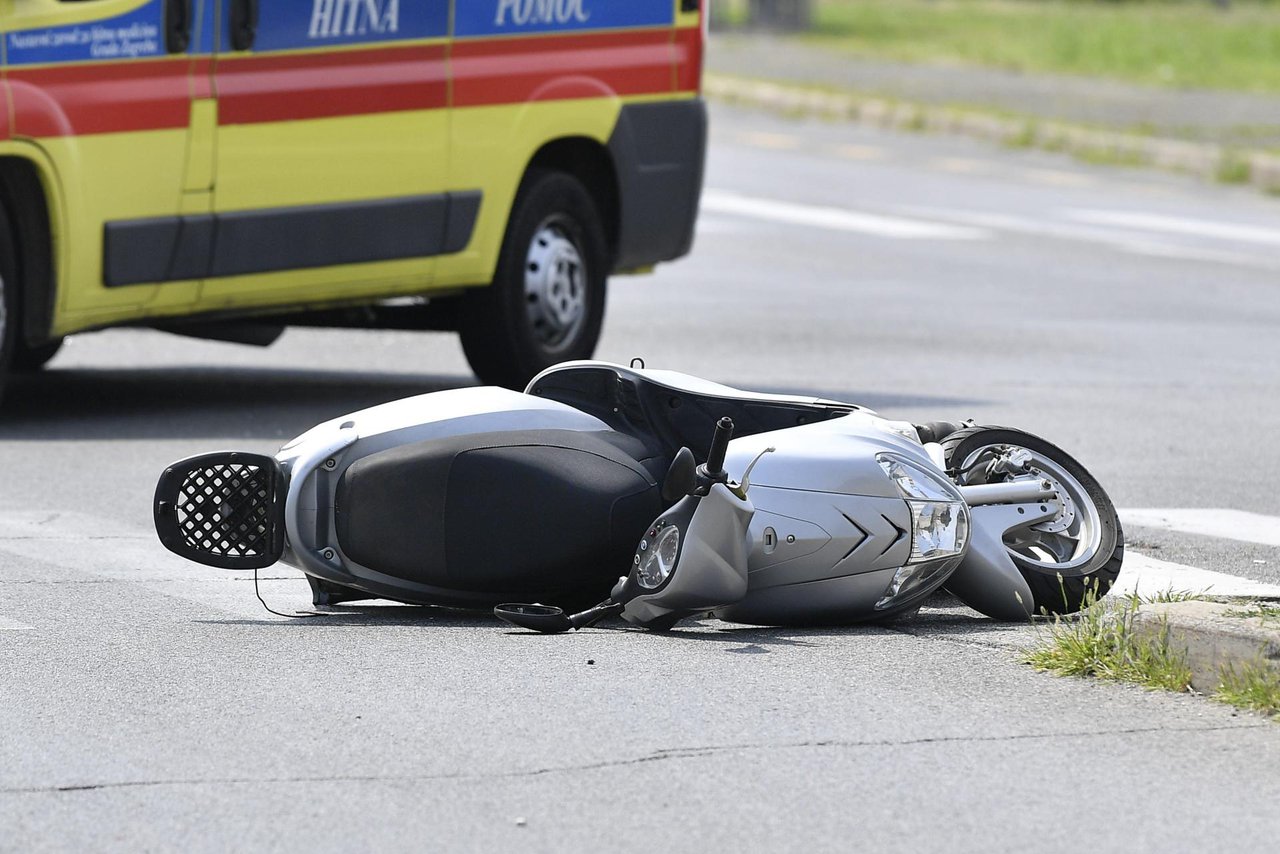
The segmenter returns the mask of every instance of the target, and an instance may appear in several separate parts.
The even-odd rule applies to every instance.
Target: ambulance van
[[[484,381],[518,387],[547,364],[591,355],[601,330],[609,274],[644,270],[689,252],[699,198],[707,128],[700,87],[704,33],[701,0],[0,0],[0,374],[40,368],[69,334],[125,324],[228,340],[268,340],[287,324],[456,329],[474,372]]]

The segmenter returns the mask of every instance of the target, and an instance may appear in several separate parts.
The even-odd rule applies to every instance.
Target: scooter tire
[[[975,452],[992,445],[1013,445],[1024,448],[1058,466],[1077,483],[1096,512],[1100,534],[1097,546],[1084,564],[1067,568],[1056,568],[1041,561],[1030,560],[1011,548],[1008,554],[1033,593],[1033,612],[1039,614],[1068,614],[1078,612],[1107,593],[1118,577],[1123,560],[1124,544],[1123,532],[1114,504],[1100,484],[1082,465],[1060,448],[1041,438],[1017,429],[994,426],[976,426],[955,431],[942,441],[949,474],[954,478],[960,474],[959,469]]]

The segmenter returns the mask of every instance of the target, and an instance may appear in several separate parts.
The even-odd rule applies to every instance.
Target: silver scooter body
[[[701,460],[715,420],[729,414],[738,428],[724,461],[729,476],[740,477],[767,447],[777,449],[758,460],[749,499],[738,502],[721,532],[699,525],[697,541],[714,545],[701,563],[719,566],[729,593],[704,589],[699,599],[724,619],[752,623],[846,623],[887,618],[913,609],[944,583],[975,609],[1002,619],[1025,617],[1033,599],[1001,540],[1008,517],[1032,505],[1042,514],[1050,495],[1002,495],[990,486],[974,508],[946,474],[940,446],[922,444],[913,424],[885,419],[860,406],[817,398],[746,392],[678,373],[589,361],[558,364],[536,377],[523,394],[495,388],[470,388],[421,395],[363,410],[318,425],[285,445],[274,458],[280,505],[254,518],[277,514],[284,534],[279,558],[309,576],[318,605],[374,595],[409,602],[472,607],[491,607],[493,595],[421,583],[357,561],[343,547],[335,514],[339,485],[353,464],[404,446],[512,430],[624,434],[644,441],[655,458],[671,459],[682,445],[691,447]],[[885,459],[904,462],[936,488],[963,523],[951,551],[931,558],[921,551],[913,508],[885,469]],[[172,485],[157,490],[157,529],[166,545],[191,559],[236,568],[270,565],[272,555],[235,565],[221,554],[210,560],[177,521],[172,499],[181,489]],[[671,597],[694,581],[691,571],[669,589]],[[680,607],[655,595],[644,608]],[[228,452],[216,456],[219,471],[227,469]],[[220,497],[212,496],[204,505],[216,513]],[[205,468],[174,475],[204,477]],[[226,529],[228,519],[214,521],[214,529]]]
[[[583,361],[554,366],[534,379],[527,390],[548,395],[574,375],[602,372],[617,377],[619,384],[638,383],[678,400],[683,396],[733,402],[736,407],[789,406],[811,410],[814,418],[794,426],[735,438],[730,444],[725,468],[739,474],[769,446],[777,450],[761,458],[752,475],[751,500],[755,510],[743,548],[747,562],[748,591],[743,599],[714,611],[721,619],[758,624],[846,623],[887,618],[913,609],[943,584],[973,608],[998,619],[1023,619],[1031,613],[1032,593],[1006,551],[1001,535],[1029,512],[1049,519],[1057,509],[1050,493],[1037,494],[1034,502],[1005,502],[997,489],[984,496],[982,507],[970,507],[946,472],[941,447],[935,443],[924,444],[912,423],[886,419],[863,407],[824,399],[746,392],[676,372],[619,366],[603,362]],[[955,555],[915,563],[917,582],[899,597],[885,597],[897,574],[911,569],[914,532],[910,506],[877,460],[884,455],[909,461],[946,485],[967,516],[969,537]],[[593,413],[610,422],[619,407]],[[561,394],[576,405],[594,411],[571,394]]]

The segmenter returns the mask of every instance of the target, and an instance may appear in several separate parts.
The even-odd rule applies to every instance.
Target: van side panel
[[[465,252],[439,259],[437,284],[478,284],[490,280],[520,180],[533,156],[550,141],[570,137],[591,139],[606,148],[616,135],[624,109],[653,102],[686,101],[700,117],[701,105],[694,106],[698,75],[684,67],[694,62],[700,70],[701,31],[697,27],[675,30],[679,0],[631,0],[622,4],[599,0],[455,0],[452,70],[451,186],[482,186],[484,200],[473,240]],[[687,234],[663,237],[659,245],[644,245],[653,230],[626,224],[631,209],[623,199],[621,233],[631,235],[626,253],[630,266],[640,266],[680,255],[691,242],[692,216],[681,213],[676,222],[687,223]],[[625,164],[614,157],[615,169],[641,170],[651,164],[652,157],[636,150],[650,138],[635,139],[632,122],[621,147],[630,158]],[[692,120],[693,151],[684,157],[683,174],[700,185],[704,125]],[[649,206],[696,207],[697,190],[682,185],[675,200],[649,193]],[[638,173],[618,179],[624,193],[645,178]]]
[[[171,215],[178,210],[186,165],[192,89],[190,56],[166,54],[162,0],[101,0],[96,3],[21,5],[5,23],[6,77],[11,99],[12,137],[41,152],[51,164],[50,208],[64,212],[55,235],[58,288],[52,333],[60,335],[86,326],[129,319],[140,314],[180,311],[192,304],[198,283],[186,282],[162,289],[151,285],[114,289],[103,287],[102,266],[104,225],[112,219]],[[198,8],[216,0],[193,0]]]

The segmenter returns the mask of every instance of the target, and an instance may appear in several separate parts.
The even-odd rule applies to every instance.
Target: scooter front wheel
[[[1106,593],[1117,579],[1123,559],[1123,533],[1115,507],[1100,484],[1081,464],[1055,445],[1024,431],[1009,428],[978,426],[955,431],[942,442],[949,471],[960,485],[1002,482],[1024,478],[1045,480],[1051,483],[1060,508],[1053,518],[1006,530],[1002,537],[1010,557],[1032,591],[1034,613],[1075,613]]]

